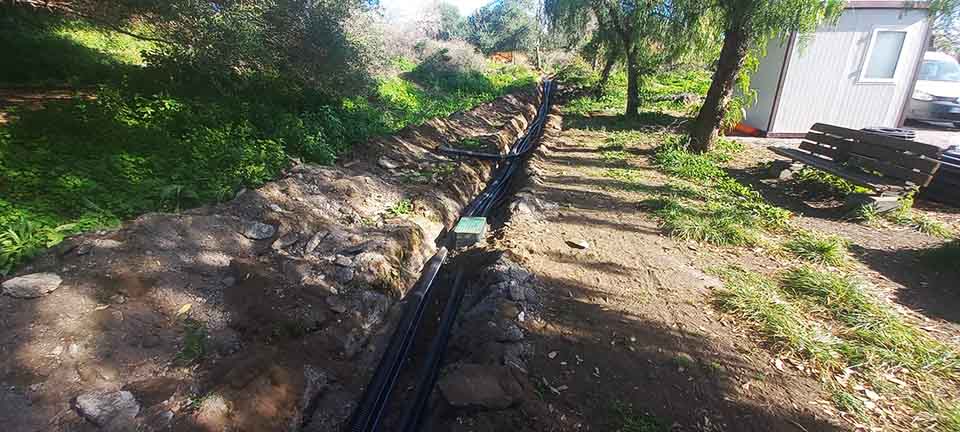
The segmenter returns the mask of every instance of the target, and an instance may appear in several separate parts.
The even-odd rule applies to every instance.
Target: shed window
[[[907,33],[904,31],[896,31],[878,30],[874,34],[867,56],[861,79],[864,81],[891,81],[894,79]]]

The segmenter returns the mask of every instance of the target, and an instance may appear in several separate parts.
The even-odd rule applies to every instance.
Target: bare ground
[[[538,155],[531,162],[530,184],[519,192],[534,210],[516,213],[490,246],[503,251],[535,276],[544,307],[542,315],[524,325],[534,353],[526,365],[527,379],[539,389],[529,394],[529,401],[507,412],[464,412],[453,430],[474,431],[516,430],[533,431],[579,430],[680,431],[812,431],[857,429],[856,424],[833,406],[828,390],[808,367],[776,355],[754,331],[714,307],[714,290],[722,284],[706,271],[735,264],[772,277],[793,259],[761,248],[727,248],[677,241],[663,234],[654,218],[639,202],[670,190],[669,179],[650,165],[648,156],[656,141],[634,147],[626,165],[642,174],[638,184],[629,184],[604,174],[625,162],[604,160],[600,148],[608,134],[605,127],[618,124],[608,118],[581,118],[567,122],[572,128],[548,136]],[[945,241],[905,227],[862,225],[845,220],[837,202],[805,198],[786,184],[762,181],[762,163],[776,156],[761,146],[749,146],[730,165],[731,174],[759,189],[767,200],[799,214],[794,223],[803,228],[843,236],[851,241],[855,272],[877,285],[878,293],[934,337],[956,346],[960,295],[955,274],[935,274],[920,267],[918,257],[922,250]],[[917,210],[957,229],[960,220],[956,211],[919,201]]]

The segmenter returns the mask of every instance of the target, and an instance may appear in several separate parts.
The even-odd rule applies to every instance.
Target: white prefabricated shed
[[[744,122],[770,136],[802,136],[815,123],[826,123],[857,129],[876,126],[893,127],[901,125],[905,107],[912,93],[917,71],[928,43],[930,26],[927,2],[881,1],[849,1],[837,24],[820,27],[815,33],[803,36],[792,35],[786,40],[771,41],[757,71],[751,79],[751,87],[757,91],[757,102],[747,110]]]

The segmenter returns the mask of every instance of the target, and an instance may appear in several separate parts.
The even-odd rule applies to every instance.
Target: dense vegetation
[[[332,163],[352,145],[433,118],[464,110],[535,81],[534,73],[522,66],[490,64],[480,55],[455,44],[432,43],[407,57],[393,57],[389,64],[371,72],[370,85],[346,97],[327,90],[331,84],[309,82],[263,70],[243,76],[221,75],[221,66],[164,52],[171,49],[80,20],[20,10],[10,10],[0,20],[0,44],[11,48],[13,65],[0,71],[0,86],[28,93],[37,88],[68,88],[77,98],[45,102],[40,110],[21,105],[6,109],[10,120],[0,126],[0,247],[0,272],[7,272],[20,260],[72,233],[108,226],[149,211],[173,211],[230,198],[241,187],[256,187],[274,178],[293,158],[324,164]],[[134,21],[126,28],[145,33],[156,30]]]

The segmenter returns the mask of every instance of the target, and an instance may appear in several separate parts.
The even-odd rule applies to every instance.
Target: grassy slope
[[[229,198],[238,188],[258,186],[275,177],[292,156],[319,163],[331,163],[354,143],[471,107],[536,81],[530,70],[514,67],[492,67],[488,73],[454,77],[425,86],[415,83],[414,65],[408,63],[408,73],[380,79],[373,95],[342,100],[303,103],[255,86],[249,94],[226,96],[205,94],[188,86],[158,80],[164,77],[144,66],[141,51],[150,48],[150,44],[77,21],[47,20],[0,23],[0,44],[24,55],[12,56],[21,63],[0,73],[0,87],[72,86],[85,88],[94,98],[48,103],[39,111],[12,108],[12,121],[0,127],[0,274],[10,271],[17,262],[69,234],[112,225],[149,211],[172,211]]]

